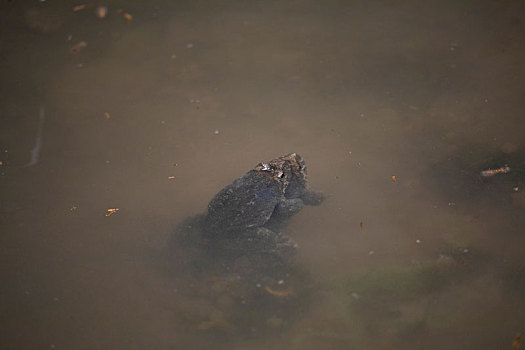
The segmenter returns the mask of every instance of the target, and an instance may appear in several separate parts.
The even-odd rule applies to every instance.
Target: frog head
[[[301,156],[295,153],[291,153],[284,156],[273,159],[268,162],[258,164],[253,170],[270,178],[279,183],[282,193],[288,198],[295,198],[300,196],[305,191],[306,185],[306,176],[307,172],[305,163]]]

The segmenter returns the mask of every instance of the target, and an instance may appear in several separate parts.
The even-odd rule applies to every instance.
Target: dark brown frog
[[[233,237],[242,236],[247,230],[262,227],[273,229],[279,229],[285,220],[300,211],[304,204],[311,205],[319,205],[324,197],[318,192],[307,190],[307,170],[304,160],[296,152],[272,160],[265,163],[260,163],[242,177],[237,179],[218,193],[211,201],[208,206],[208,210],[205,221],[205,229],[211,236],[226,237]]]

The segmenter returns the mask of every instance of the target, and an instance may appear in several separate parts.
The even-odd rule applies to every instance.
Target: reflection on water
[[[115,348],[362,349],[444,349],[486,349],[517,348],[517,334],[525,332],[524,297],[525,157],[523,104],[525,5],[520,1],[401,2],[335,1],[250,2],[158,1],[109,1],[106,15],[101,17],[95,5],[75,10],[69,2],[1,1],[0,65],[2,70],[0,116],[0,275],[0,347],[13,349],[42,348]],[[301,153],[309,167],[309,182],[329,196],[320,207],[303,209],[284,229],[299,245],[295,271],[270,291],[284,291],[288,278],[294,280],[294,294],[282,299],[260,290],[272,303],[246,309],[245,318],[230,317],[230,310],[244,310],[237,276],[218,272],[212,262],[195,273],[166,251],[175,228],[188,218],[203,212],[215,193],[261,161],[291,152]],[[511,172],[483,178],[481,170],[510,167]],[[39,106],[45,107],[45,123],[39,124]],[[33,149],[40,143],[38,162],[32,162]],[[113,215],[105,216],[108,209],[118,209]]]

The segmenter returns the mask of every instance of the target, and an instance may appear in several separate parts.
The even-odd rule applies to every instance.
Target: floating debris
[[[118,211],[119,211],[119,208],[109,208],[111,209],[107,209],[107,211],[105,215],[106,216],[110,216],[114,214]]]
[[[509,173],[511,169],[507,166],[503,166],[503,167],[496,169],[490,169],[484,170],[480,172],[481,176],[485,177],[489,177],[493,176],[497,174],[504,174]]]
[[[290,289],[282,290],[280,291],[274,290],[267,286],[265,286],[264,290],[271,295],[280,298],[285,298],[290,297],[295,295],[295,293]]]
[[[219,133],[219,130],[215,130],[214,133],[216,135],[220,134]]]
[[[361,221],[359,225],[360,225],[360,229],[363,230],[364,228],[364,222]]]
[[[28,162],[23,167],[29,167],[34,165],[38,163],[40,156],[41,149],[42,145],[42,141],[43,129],[45,118],[45,107],[42,105],[39,110],[39,122],[36,137],[35,144],[30,153],[30,158]]]
[[[175,176],[168,176],[168,179],[171,180],[175,179]]]
[[[75,205],[73,205],[70,209],[70,211],[74,211],[78,209],[79,208]]]
[[[104,115],[106,120],[110,119],[110,114],[107,112],[105,112]]]
[[[128,12],[124,12],[122,15],[124,19],[128,22],[131,22],[133,20],[133,16],[129,13]]]
[[[101,19],[105,18],[107,16],[108,12],[108,8],[105,6],[98,6],[95,12],[96,16]]]
[[[78,43],[71,47],[70,51],[72,54],[76,54],[86,47],[87,45],[88,44],[84,41],[80,41],[82,42],[78,42]]]
[[[396,181],[396,176],[394,175],[392,175],[391,179],[393,180],[391,181],[395,183]]]
[[[82,5],[77,5],[73,7],[73,12],[76,12],[87,9],[91,8],[94,6],[91,4],[80,4]]]

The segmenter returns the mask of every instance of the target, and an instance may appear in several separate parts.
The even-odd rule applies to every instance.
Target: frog
[[[296,214],[306,205],[318,205],[323,201],[324,197],[321,193],[307,188],[307,167],[302,157],[296,153],[291,153],[265,162],[261,162],[243,176],[235,180],[216,194],[209,204],[205,220],[205,229],[211,236],[223,238],[239,237],[248,232],[252,233],[254,229],[265,227],[271,230],[280,230],[288,218]]]
[[[250,270],[267,269],[280,269],[290,264],[294,259],[298,245],[293,238],[282,231],[291,217],[301,211],[305,205],[320,205],[325,197],[321,192],[309,189],[307,179],[307,168],[304,160],[298,153],[290,153],[265,162],[260,162],[243,176],[236,179],[217,193],[209,203],[206,212],[184,221],[177,230],[176,240],[195,256],[199,256],[197,263],[205,261],[211,262],[219,260],[233,266],[238,258],[250,256],[250,261],[261,262],[250,267]]]

